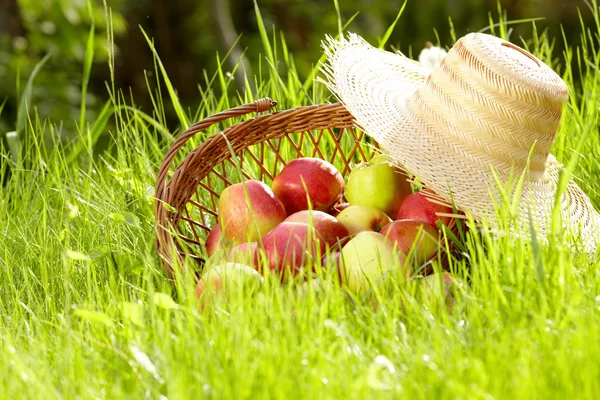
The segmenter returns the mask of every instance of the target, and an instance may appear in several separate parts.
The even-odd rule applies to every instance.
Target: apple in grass
[[[315,210],[304,210],[294,213],[285,219],[286,222],[296,222],[305,223],[313,227],[318,234],[320,239],[330,248],[332,248],[337,244],[343,245],[344,241],[349,235],[348,229],[338,220],[334,217],[324,212]]]
[[[324,242],[319,239],[316,230],[308,224],[297,222],[289,222],[285,221],[278,225],[262,238],[262,248],[255,253],[255,265],[260,269],[267,268],[281,277],[282,281],[287,281],[300,273],[306,265],[313,265],[315,259],[319,259],[326,251],[326,246]]]
[[[226,188],[222,193],[218,203],[218,209],[219,221],[224,237],[236,244],[256,241],[285,219],[286,215],[284,206],[267,185],[257,180],[250,180],[245,182],[232,185]]]
[[[456,301],[454,297],[457,291],[464,288],[463,280],[447,272],[443,272],[441,273],[437,273],[423,277],[418,281],[419,285],[418,287],[419,291],[420,299],[423,303],[435,304],[440,302],[451,308],[456,305]]]
[[[340,214],[336,217],[347,229],[350,235],[353,235],[363,231],[370,231],[379,232],[381,229],[392,221],[386,213],[379,209],[373,206],[359,205],[351,205],[340,212]]]
[[[321,211],[326,211],[342,197],[344,189],[344,180],[339,171],[331,164],[324,160],[316,158],[299,158],[291,161],[283,168],[273,182],[272,187],[275,195],[282,201],[288,216],[298,211],[310,209]]]
[[[439,245],[439,231],[433,226],[423,221],[411,220],[398,220],[392,222],[384,227],[380,233],[393,243],[400,251],[406,255],[408,255],[412,248],[414,258],[418,264],[422,264],[428,261],[438,253]]]
[[[208,305],[212,305],[218,300],[227,299],[236,294],[256,292],[264,282],[264,278],[253,268],[245,264],[229,262],[216,265],[204,272],[197,284],[196,289],[196,296],[201,302],[202,308]]]
[[[383,211],[391,217],[395,218],[403,200],[412,193],[412,188],[407,175],[403,173],[389,162],[387,157],[383,155],[377,155],[369,162],[359,164],[352,170],[348,178],[345,195],[351,205],[359,205],[375,207]]]
[[[438,216],[437,213],[450,214],[454,213],[452,208],[432,202],[428,199],[428,195],[434,195],[433,191],[426,189],[406,197],[402,203],[397,215],[397,220],[409,219],[423,221],[435,226],[438,220],[447,225],[449,224],[452,218],[447,216]]]
[[[331,290],[334,290],[333,284],[329,281],[314,278],[314,279],[300,283],[295,289],[295,296],[302,298],[308,298],[312,297],[318,302],[327,297],[328,293],[331,293]]]
[[[366,231],[359,233],[343,247],[340,257],[340,269],[341,283],[352,293],[361,297],[367,294],[372,287],[380,284],[387,274],[394,274],[402,279],[410,275],[409,271],[405,266],[405,255],[394,248],[394,245],[379,233]]]

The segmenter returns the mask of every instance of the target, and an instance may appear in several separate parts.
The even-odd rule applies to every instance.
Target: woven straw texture
[[[265,112],[276,104],[269,99],[264,99],[213,115],[195,124],[177,138],[165,156],[157,177],[155,211],[157,226],[156,249],[166,270],[172,275],[175,261],[182,262],[185,255],[203,264],[204,242],[209,231],[216,223],[218,198],[224,187],[248,179],[258,179],[270,185],[273,179],[287,162],[299,157],[317,157],[331,162],[345,178],[355,163],[367,161],[378,152],[378,146],[355,127],[354,119],[340,103],[301,107],[254,117],[232,125],[208,138],[198,146],[190,150],[185,145],[196,135],[225,120],[250,113]],[[172,172],[171,168],[179,159],[183,159]]]
[[[361,128],[378,142],[394,161],[421,180],[447,201],[453,200],[459,209],[494,224],[501,198],[499,187],[511,190],[522,176],[524,180],[521,200],[518,204],[516,232],[522,232],[533,219],[542,238],[546,238],[561,166],[550,152],[560,121],[562,108],[568,97],[568,89],[560,77],[540,60],[514,44],[489,35],[474,33],[461,38],[429,75],[424,67],[402,55],[376,49],[354,34],[339,40],[329,39],[324,45],[328,60],[323,70],[327,78],[327,85],[353,115]],[[571,182],[561,200],[566,228],[573,228],[581,237],[586,250],[592,254],[597,250],[600,227],[600,217],[588,198],[575,183]]]

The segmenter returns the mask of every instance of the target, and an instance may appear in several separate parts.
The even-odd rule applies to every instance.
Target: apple
[[[223,248],[228,246],[228,241],[223,237],[221,228],[220,224],[216,224],[210,231],[207,237],[205,242],[206,252],[209,257],[218,251],[223,249]]]
[[[438,220],[447,225],[451,222],[451,218],[446,216],[441,216],[435,215],[438,213],[453,214],[453,209],[449,207],[437,204],[432,202],[427,198],[427,194],[433,194],[434,192],[426,189],[406,197],[402,203],[396,219],[400,220],[409,219],[423,221],[435,226]]]
[[[429,260],[437,254],[439,246],[439,233],[436,227],[424,222],[415,220],[398,220],[392,222],[384,227],[380,233],[397,246],[398,249],[407,256],[414,246],[413,254],[417,263],[422,264]]]
[[[402,202],[406,197],[412,193],[412,187],[408,180],[408,176],[392,165],[384,155],[377,155],[370,162],[358,164],[349,175],[345,195],[351,205],[373,206],[383,211],[391,217],[395,218]]]
[[[368,293],[372,286],[380,284],[385,275],[396,271],[400,272],[400,276],[406,275],[404,272],[404,265],[405,257],[402,253],[395,250],[392,243],[379,233],[373,232],[360,232],[344,246],[341,252],[341,280],[343,285],[351,292],[361,297]]]
[[[245,242],[234,247],[230,250],[227,256],[227,262],[251,263],[253,262],[258,245],[257,242]]]
[[[316,158],[299,158],[291,161],[283,168],[273,182],[272,187],[275,194],[282,202],[288,215],[292,214],[298,211],[310,209],[321,211],[326,211],[341,198],[344,190],[344,180],[339,171],[331,164],[324,160]]]
[[[261,181],[251,180],[245,182],[232,185],[226,188],[222,193],[218,203],[219,222],[224,236],[236,244],[257,241],[260,237],[268,232],[285,219],[286,215],[284,207],[269,187]]]
[[[263,248],[255,253],[255,264],[259,269],[266,267],[280,276],[282,281],[286,281],[300,273],[305,265],[312,263],[315,258],[325,254],[326,246],[318,237],[315,229],[307,224],[298,222],[282,222],[262,238],[262,242]]]
[[[335,204],[329,211],[329,214],[335,217],[337,217],[341,211],[350,206],[350,203],[346,202],[342,203]]]
[[[379,209],[373,206],[359,205],[351,205],[343,210],[336,218],[346,227],[350,235],[353,235],[363,231],[372,231],[379,232],[381,229],[392,221],[386,213]]]
[[[243,291],[247,293],[256,291],[264,283],[264,278],[253,268],[247,265],[239,263],[227,262],[215,266],[204,272],[198,282],[196,288],[196,296],[201,302],[203,308],[207,305],[212,305],[214,301],[223,296],[228,299],[230,295]]]
[[[420,279],[418,287],[421,301],[425,303],[436,303],[441,301],[451,308],[456,304],[456,300],[453,298],[456,291],[462,288],[463,284],[461,279],[446,272],[441,273],[436,273]]]
[[[314,227],[320,238],[329,248],[333,248],[337,244],[343,245],[343,241],[348,237],[349,233],[347,228],[339,221],[334,217],[322,211],[310,210],[303,210],[295,213],[286,218],[285,221],[290,222],[299,222],[307,224]]]

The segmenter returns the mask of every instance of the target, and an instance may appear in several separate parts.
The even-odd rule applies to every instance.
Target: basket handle
[[[158,173],[156,185],[156,194],[161,193],[170,167],[177,153],[191,137],[217,123],[230,118],[242,116],[251,113],[265,112],[277,105],[277,102],[268,98],[263,98],[248,104],[238,106],[210,116],[193,124],[176,139],[166,154]]]

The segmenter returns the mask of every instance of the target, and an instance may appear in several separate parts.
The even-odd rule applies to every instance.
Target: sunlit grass
[[[2,177],[10,164],[10,178],[0,194],[0,369],[0,398],[311,398],[596,398],[600,388],[600,263],[578,250],[576,244],[559,235],[546,244],[520,240],[506,233],[492,236],[483,231],[467,234],[462,255],[451,263],[453,271],[469,284],[459,292],[452,312],[437,303],[424,305],[415,298],[415,285],[398,283],[392,294],[361,305],[333,284],[299,295],[293,286],[280,288],[271,280],[254,296],[236,296],[204,313],[195,299],[191,278],[178,274],[176,286],[165,277],[154,250],[153,198],[156,172],[169,145],[188,123],[252,99],[249,94],[228,95],[233,75],[220,68],[199,89],[197,109],[188,111],[178,103],[176,89],[167,84],[168,93],[161,93],[158,84],[169,80],[156,55],[156,81],[147,80],[155,110],[142,112],[128,96],[111,88],[109,101],[94,122],[82,108],[78,139],[64,145],[58,133],[59,121],[39,122],[31,106],[23,103],[17,127],[27,155],[22,160],[3,153]],[[552,152],[563,162],[579,157],[572,173],[597,206],[600,202],[600,138],[598,134],[599,26],[582,26],[583,44],[560,55],[551,54],[551,39],[542,33],[521,43],[561,72],[572,93]],[[292,54],[288,53],[283,35],[270,34],[259,24],[265,58],[253,79],[258,98],[268,96],[279,101],[279,109],[334,101],[322,85],[314,81],[318,66],[305,81],[297,76]],[[168,131],[164,108],[174,107],[181,125],[176,132]],[[102,133],[111,137],[108,151],[93,155],[93,147]],[[199,135],[184,149],[191,150],[216,129]],[[502,24],[496,34],[506,34],[508,25]],[[51,150],[42,138],[50,138]]]

